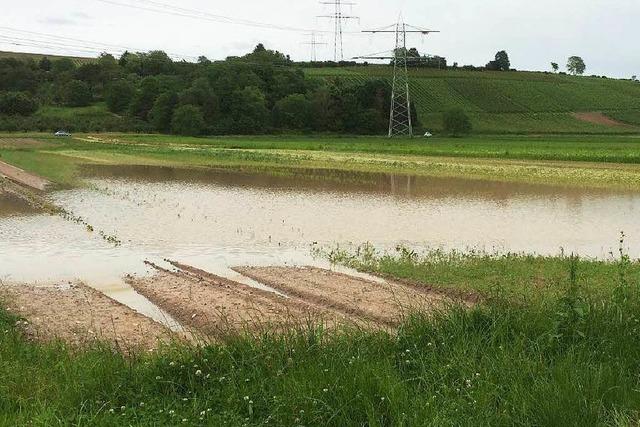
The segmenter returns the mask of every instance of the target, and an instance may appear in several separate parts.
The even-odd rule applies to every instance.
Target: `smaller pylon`
[[[318,40],[317,33],[314,31],[307,35],[308,36],[310,37],[310,41],[302,43],[310,46],[310,57],[311,62],[316,62],[317,60],[317,46],[322,45],[327,45],[327,43],[319,41]]]
[[[319,16],[319,18],[326,18],[334,20],[334,62],[342,61],[344,58],[343,33],[343,25],[345,21],[359,19],[359,17],[346,15],[343,12],[342,7],[346,5],[351,6],[355,5],[355,3],[349,2],[342,0],[327,0],[319,2],[322,4],[334,6],[334,10],[332,14]]]

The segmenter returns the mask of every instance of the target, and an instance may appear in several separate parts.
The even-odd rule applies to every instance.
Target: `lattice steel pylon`
[[[317,60],[317,46],[322,45],[327,45],[327,43],[322,42],[318,40],[317,35],[315,31],[314,31],[307,35],[311,38],[309,42],[302,43],[311,47],[310,58],[311,62],[316,62]]]
[[[394,70],[393,75],[389,127],[388,138],[401,137],[413,137],[413,126],[411,114],[411,102],[408,69],[407,65],[409,60],[406,42],[408,33],[419,33],[426,35],[437,31],[423,29],[405,24],[401,18],[393,30],[394,25],[378,30],[368,30],[363,32],[372,33],[395,33],[396,42],[392,57],[380,56],[370,56],[358,57],[358,59],[392,59]]]
[[[344,22],[349,20],[360,19],[356,16],[345,15],[342,9],[343,6],[354,6],[355,3],[342,0],[328,0],[319,2],[322,4],[334,6],[333,14],[317,16],[320,18],[327,18],[334,21],[334,62],[342,61],[344,59],[343,28]]]
[[[394,69],[392,87],[389,130],[389,138],[400,136],[413,136],[413,129],[411,115],[411,104],[407,63],[406,32],[406,24],[399,22],[396,26],[396,46],[394,50]]]

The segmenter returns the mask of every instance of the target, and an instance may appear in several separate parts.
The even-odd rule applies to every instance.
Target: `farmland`
[[[80,135],[70,140],[59,140],[35,134],[34,138],[44,141],[42,145],[0,144],[0,155],[3,160],[46,177],[62,185],[75,185],[79,165],[86,163],[156,165],[184,167],[216,167],[270,171],[276,173],[302,173],[315,169],[414,174],[425,176],[444,176],[519,182],[560,183],[570,185],[599,187],[640,188],[640,142],[637,138],[621,136],[546,137],[494,137],[436,138],[428,142],[418,139],[391,142],[383,138],[244,137],[198,138],[152,135],[113,134]]]
[[[389,79],[389,66],[301,69],[256,64],[266,53],[257,49],[242,62],[177,64],[159,54],[131,56],[129,66],[107,58],[86,68],[78,57],[69,71],[38,71],[37,107],[28,115],[0,116],[0,223],[0,425],[138,425],[325,426],[512,425],[636,425],[640,415],[640,260],[640,137],[640,85],[627,81],[542,73],[412,69],[412,90],[422,128],[435,131],[432,138],[393,139],[359,134],[383,134],[387,117],[382,84],[366,85],[370,79]],[[458,138],[440,136],[444,112],[461,108],[473,121],[474,134]],[[88,89],[86,103],[76,104],[74,96],[46,96],[52,87],[65,88],[70,75]],[[113,110],[110,82],[131,79],[128,102]],[[103,82],[83,83],[93,66],[115,73]],[[200,118],[198,127],[182,126],[185,114]],[[72,130],[72,137],[52,137],[50,129]],[[150,65],[160,65],[157,75],[145,75]],[[329,105],[318,123],[315,114]],[[331,80],[325,88],[315,78]]]
[[[447,70],[414,70],[410,72],[413,99],[424,127],[437,131],[441,130],[442,113],[450,109],[459,108],[465,111],[471,116],[476,132],[497,134],[504,133],[579,133],[589,134],[620,133],[638,133],[638,128],[612,127],[578,120],[570,113],[600,111],[615,119],[634,125],[638,123],[637,116],[640,112],[640,83],[591,77],[577,77],[545,73],[521,72],[506,72]],[[305,72],[313,76],[359,82],[374,78],[390,79],[391,71],[390,67],[370,66],[335,69],[310,69]]]

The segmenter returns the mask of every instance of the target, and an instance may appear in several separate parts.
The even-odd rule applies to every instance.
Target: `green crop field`
[[[640,125],[640,84],[636,82],[595,77],[582,77],[536,72],[503,72],[419,69],[410,71],[412,98],[422,124],[425,128],[437,131],[442,129],[442,113],[455,108],[461,108],[470,115],[476,132],[485,133],[577,133],[594,134],[617,133],[636,133],[640,131],[636,126]],[[307,75],[323,78],[339,78],[347,81],[360,82],[369,79],[384,79],[391,82],[393,68],[385,66],[361,66],[357,67],[306,69]],[[573,116],[574,112],[601,112],[609,117],[631,126],[615,126],[599,123],[586,122]]]

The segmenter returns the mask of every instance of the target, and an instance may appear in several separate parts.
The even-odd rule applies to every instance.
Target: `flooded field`
[[[0,279],[6,282],[53,283],[80,280],[157,319],[166,315],[145,304],[144,299],[123,284],[125,274],[143,275],[149,272],[145,259],[163,266],[166,259],[175,260],[250,285],[255,283],[230,268],[238,266],[326,265],[324,261],[312,258],[312,248],[336,245],[357,245],[368,241],[380,248],[392,248],[400,244],[418,248],[475,249],[551,254],[573,251],[587,256],[604,258],[617,249],[618,233],[624,230],[628,237],[627,244],[633,258],[640,255],[640,194],[610,191],[452,179],[424,178],[375,174],[353,174],[316,171],[303,176],[279,176],[221,171],[195,171],[142,167],[92,167],[85,170],[87,187],[48,193],[47,198],[90,224],[94,231],[59,216],[38,213],[13,196],[0,196]],[[118,247],[99,234],[116,237],[121,243]]]

